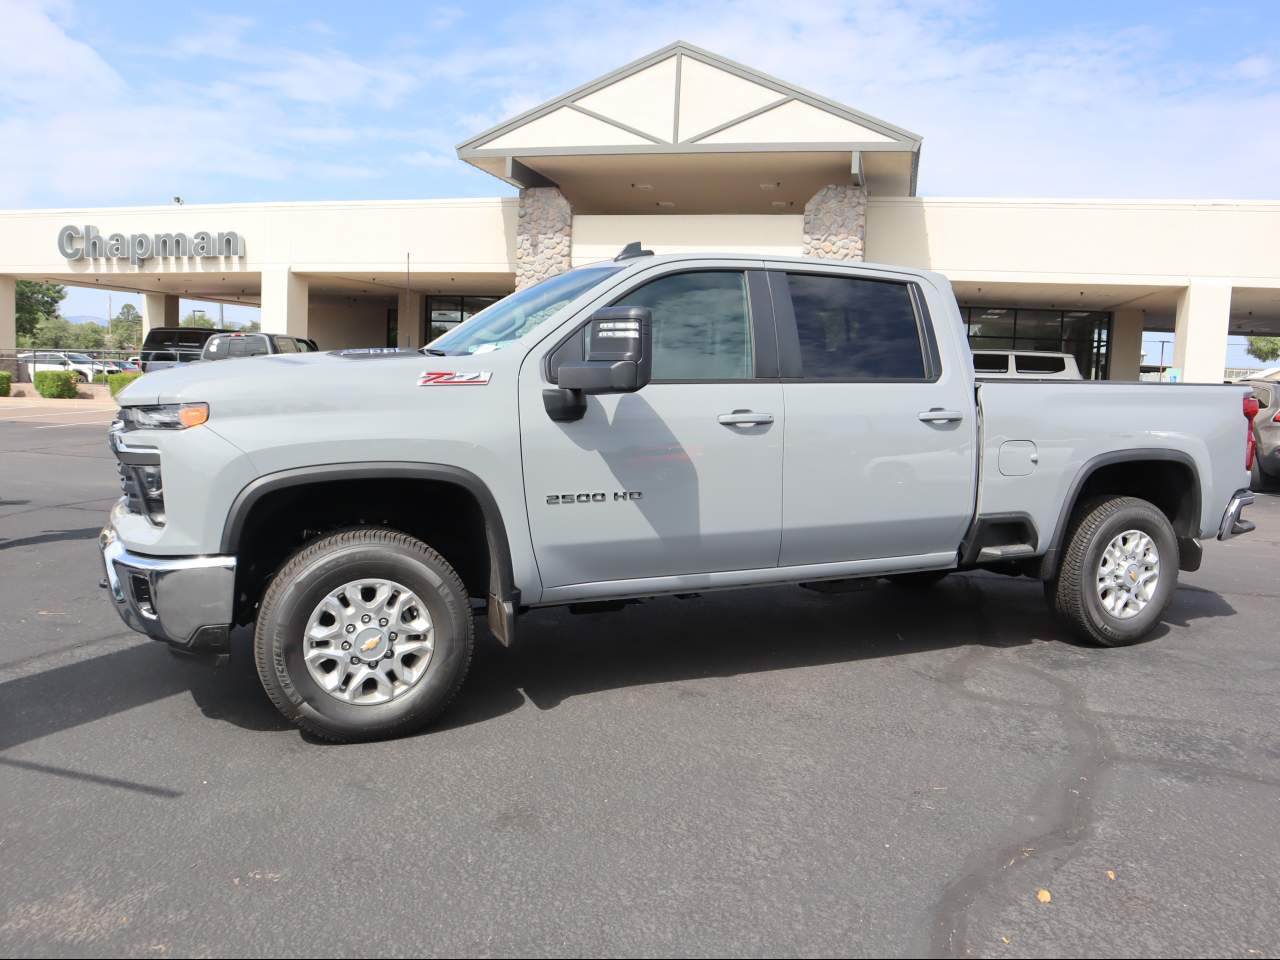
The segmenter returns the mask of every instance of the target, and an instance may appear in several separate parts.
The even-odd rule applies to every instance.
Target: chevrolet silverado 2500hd
[[[143,376],[120,394],[120,415],[109,434],[125,490],[100,538],[112,600],[126,624],[180,650],[225,658],[231,627],[255,622],[256,667],[267,693],[284,715],[319,736],[366,740],[419,728],[442,710],[464,680],[473,646],[473,607],[487,609],[489,628],[504,645],[514,641],[518,614],[529,607],[612,602],[676,592],[887,577],[922,586],[952,571],[983,568],[1041,579],[1049,606],[1084,636],[1105,647],[1136,642],[1158,623],[1182,570],[1197,569],[1201,539],[1247,532],[1251,398],[1246,387],[1051,381],[978,382],[949,281],[930,272],[864,264],[730,255],[648,256],[632,247],[614,261],[582,267],[514,293],[418,351],[337,351],[190,365]]]

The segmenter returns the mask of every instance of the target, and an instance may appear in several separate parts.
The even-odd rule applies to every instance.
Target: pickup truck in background
[[[532,607],[568,604],[603,610],[648,596],[790,583],[828,590],[844,581],[885,577],[922,588],[953,571],[983,569],[1040,580],[1050,608],[1083,637],[1106,647],[1139,641],[1161,620],[1182,571],[1199,567],[1202,539],[1245,533],[1255,400],[1246,387],[1023,380],[978,382],[949,281],[934,273],[871,264],[731,255],[652,256],[632,245],[614,261],[581,267],[508,296],[420,350],[274,354],[250,363],[202,364],[146,375],[122,391],[120,417],[109,432],[125,491],[99,538],[114,606],[127,624],[182,651],[226,658],[231,627],[256,622],[254,648],[260,681],[283,715],[323,738],[357,740],[395,735],[427,725],[459,690],[472,656],[475,608],[502,644],[515,642],[518,614]]]

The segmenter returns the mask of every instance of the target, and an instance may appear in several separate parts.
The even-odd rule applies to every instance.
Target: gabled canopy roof
[[[617,177],[629,172],[724,168],[707,155],[733,154],[747,178],[769,175],[768,157],[794,180],[799,155],[811,157],[809,179],[830,177],[836,167],[846,182],[862,178],[875,193],[914,194],[916,164],[921,138],[912,133],[689,44],[679,41],[501,124],[457,146],[459,158],[521,187],[561,182],[563,178],[607,168]],[[568,159],[584,157],[631,158],[587,165]],[[703,157],[702,162],[678,162],[676,158]],[[743,163],[744,155],[757,158],[754,163]]]

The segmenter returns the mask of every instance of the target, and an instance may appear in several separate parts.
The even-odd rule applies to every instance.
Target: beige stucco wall
[[[124,274],[177,272],[202,273],[258,272],[265,269],[290,267],[297,272],[404,272],[406,252],[415,271],[513,273],[516,203],[514,197],[449,200],[189,205],[95,209],[0,211],[0,275]],[[107,259],[68,261],[59,254],[56,243],[59,228],[67,224],[95,226],[104,234],[236,231],[246,241],[244,258],[149,259],[136,268],[128,262]]]
[[[803,215],[581,215],[573,217],[573,262],[575,266],[613,258],[627,243],[638,240],[658,254],[696,252],[744,252],[781,255],[800,255],[803,244]]]
[[[361,300],[354,301],[350,298],[326,298],[312,297],[309,306],[308,334],[324,350],[352,347],[377,347],[386,346],[386,313],[392,304],[388,302]]]
[[[886,198],[868,200],[866,260],[929,268],[944,272],[953,280],[983,279],[1033,282],[1085,277],[1095,282],[1185,285],[1190,276],[1217,276],[1250,281],[1250,285],[1280,286],[1280,267],[1275,256],[1280,247],[1280,202]]]

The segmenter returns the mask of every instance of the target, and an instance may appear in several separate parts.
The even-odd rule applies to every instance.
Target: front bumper
[[[1255,499],[1252,493],[1247,489],[1241,489],[1234,494],[1227,507],[1221,520],[1217,539],[1226,540],[1239,535],[1253,531],[1257,526],[1253,523],[1243,519],[1241,515],[1244,507],[1253,504]]]
[[[118,614],[127,626],[180,650],[195,653],[227,654],[233,613],[236,559],[229,556],[154,557],[130,553],[117,538],[114,523],[108,523],[98,538],[106,572],[106,585]]]

